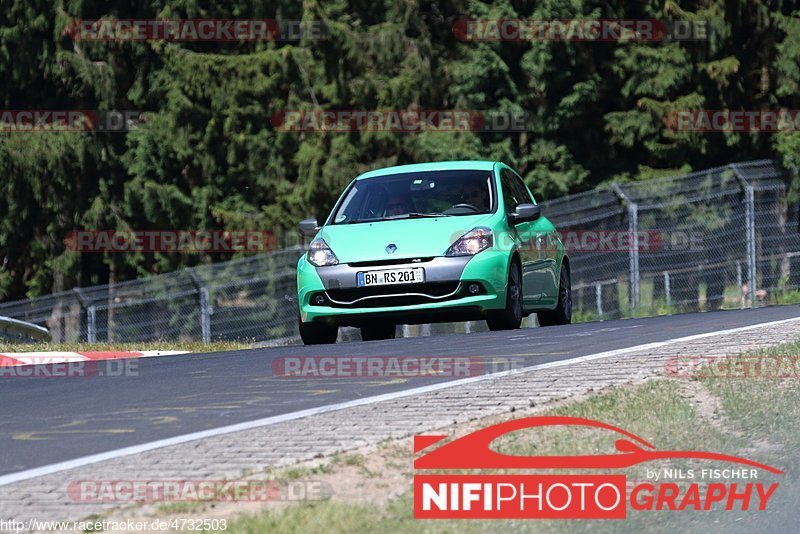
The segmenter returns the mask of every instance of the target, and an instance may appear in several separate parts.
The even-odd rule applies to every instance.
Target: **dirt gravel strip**
[[[26,522],[32,518],[51,521],[80,520],[89,517],[124,517],[132,505],[75,502],[68,496],[69,482],[84,480],[228,480],[346,451],[368,448],[388,439],[398,439],[481,418],[499,415],[574,397],[580,397],[609,387],[640,382],[664,373],[668,363],[677,356],[731,355],[800,339],[800,317],[771,323],[655,343],[536,366],[502,376],[477,377],[442,386],[419,388],[412,394],[363,404],[155,449],[10,483],[8,477],[0,477],[0,519]],[[156,503],[137,508],[137,516],[155,512]]]

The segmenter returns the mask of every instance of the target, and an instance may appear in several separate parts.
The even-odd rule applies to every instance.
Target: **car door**
[[[536,234],[534,230],[534,221],[527,221],[516,224],[510,224],[510,235],[520,255],[521,261],[523,306],[528,307],[539,298],[538,294],[541,290],[541,283],[538,279],[536,271],[538,270],[539,254],[536,248]],[[506,214],[513,213],[519,204],[530,202],[526,195],[522,195],[519,186],[515,183],[516,178],[510,169],[503,167],[501,171],[501,184]]]
[[[557,257],[554,252],[554,241],[557,237],[553,225],[544,217],[540,217],[536,220],[515,225],[515,229],[520,241],[519,251],[522,261],[523,283],[523,301],[526,307],[540,304],[544,302],[550,303],[552,299],[557,297],[558,280],[556,271]],[[534,198],[519,176],[510,169],[504,169],[507,184],[503,189],[510,188],[512,201],[515,210],[517,205],[524,203],[535,203]]]
[[[559,263],[559,237],[553,224],[543,214],[534,222],[529,230],[534,236],[537,254],[537,268],[535,276],[536,282],[541,284],[538,293],[538,298],[536,302],[540,305],[545,304],[549,306],[557,302],[558,297],[560,273]],[[521,190],[520,195],[525,196],[527,202],[536,203],[535,199],[529,189],[518,175],[512,171],[516,179],[515,183]]]

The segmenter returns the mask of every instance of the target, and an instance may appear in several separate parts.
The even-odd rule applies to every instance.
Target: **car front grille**
[[[355,307],[362,308],[392,306],[402,306],[428,303],[458,298],[461,293],[458,281],[453,282],[430,282],[418,284],[401,284],[386,286],[375,286],[371,287],[328,289],[326,293],[331,307]]]

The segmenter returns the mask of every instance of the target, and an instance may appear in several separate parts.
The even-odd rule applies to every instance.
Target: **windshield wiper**
[[[344,224],[352,224],[370,222],[375,222],[380,221],[385,219],[382,218],[369,218],[365,219],[355,219],[344,222]]]
[[[385,217],[381,220],[391,220],[409,218],[428,218],[445,217],[449,217],[452,215],[441,213],[428,213],[412,212],[410,213],[401,214],[393,216]]]
[[[426,218],[449,217],[453,216],[453,215],[442,213],[432,213],[410,212],[412,213],[407,213],[390,216],[376,218],[358,219],[348,221],[344,224],[349,224],[384,221],[391,220],[397,220],[419,218]]]

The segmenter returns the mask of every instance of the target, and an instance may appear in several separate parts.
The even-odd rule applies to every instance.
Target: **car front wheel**
[[[338,335],[338,327],[322,323],[313,322],[309,323],[305,323],[298,317],[299,330],[301,339],[305,345],[332,344],[336,342]]]
[[[486,321],[489,328],[492,331],[516,329],[520,327],[522,316],[522,296],[521,269],[516,260],[511,265],[509,271],[507,286],[506,306],[503,310],[491,311],[487,317]]]

